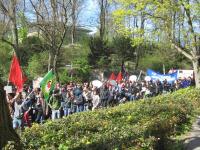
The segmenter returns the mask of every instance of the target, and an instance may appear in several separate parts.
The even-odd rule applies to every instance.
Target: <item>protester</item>
[[[83,97],[82,92],[83,94],[82,88],[80,84],[77,84],[73,91],[74,95],[74,102],[75,106],[74,109],[75,107],[75,112],[82,112],[84,109],[84,104]]]
[[[44,99],[41,91],[40,88],[37,88],[36,95],[36,106],[35,107],[37,116],[36,114],[36,120],[34,120],[38,123],[41,123],[43,120],[44,116],[43,113],[44,115],[43,107],[44,103]]]
[[[92,103],[93,105],[92,110],[94,110],[98,108],[100,104],[100,99],[99,94],[97,89],[95,89],[92,93]]]
[[[84,111],[87,111],[92,109],[92,92],[88,86],[89,85],[86,85],[83,90],[83,97],[85,101],[84,106]]]
[[[52,117],[51,115],[52,120],[56,120],[54,119],[59,118],[61,117],[60,113],[61,114],[60,110],[61,106],[61,95],[59,91],[59,89],[54,89],[53,93],[50,98],[49,103],[49,105],[52,111]]]
[[[78,112],[94,110],[102,108],[111,107],[124,103],[128,101],[133,101],[141,99],[144,99],[162,94],[166,94],[174,91],[194,85],[194,80],[190,77],[181,79],[180,78],[173,82],[168,82],[166,79],[162,81],[158,80],[154,81],[150,80],[150,81],[141,80],[135,81],[125,81],[121,80],[116,84],[111,84],[108,82],[103,82],[103,85],[100,87],[95,86],[88,82],[82,83],[84,84],[70,82],[61,86],[59,83],[49,94],[49,98],[45,99],[43,91],[39,88],[32,89],[32,86],[26,86],[22,93],[11,93],[7,94],[7,102],[9,107],[10,113],[13,119],[13,128],[23,128],[23,125],[30,127],[33,122],[38,123],[43,123],[46,119],[50,118],[54,120],[63,116],[67,116]]]
[[[109,95],[109,91],[107,87],[107,85],[105,85],[101,88],[100,89],[100,98],[102,105],[102,107],[107,107],[107,103]]]
[[[15,95],[14,93],[7,93],[7,101],[10,113],[11,116],[13,116],[14,110],[14,102],[13,97],[14,99]]]
[[[22,127],[23,123],[22,125],[23,121],[22,123],[23,116],[23,112],[22,105],[23,105],[22,94],[20,93],[16,93],[18,94],[14,97],[13,102],[14,100],[14,108],[13,123],[13,128],[15,129],[20,128],[20,130],[23,126]]]

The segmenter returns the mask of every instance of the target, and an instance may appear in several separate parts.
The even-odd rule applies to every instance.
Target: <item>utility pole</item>
[[[165,65],[163,63],[163,73],[165,76]]]

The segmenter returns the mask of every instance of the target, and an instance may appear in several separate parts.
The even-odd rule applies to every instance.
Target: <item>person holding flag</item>
[[[22,97],[23,85],[24,83],[27,79],[24,75],[20,66],[19,60],[18,59],[16,55],[17,54],[14,54],[12,60],[10,68],[10,71],[8,81],[14,85],[17,91],[16,91],[17,93],[13,99],[11,100],[13,105],[14,110],[13,119],[13,127],[14,129],[18,128],[22,128],[23,113],[22,109],[23,103]]]
[[[128,72],[126,70],[124,61],[122,61],[121,70],[122,77],[124,80],[128,80]]]
[[[45,101],[47,102],[52,111],[52,117],[51,115],[52,120],[57,119],[55,118],[60,118],[61,114],[60,116],[61,99],[62,100],[61,94],[59,88],[56,88],[55,86],[56,84],[55,79],[56,81],[55,75],[51,69],[45,76],[41,82],[40,83],[41,89],[44,96]]]

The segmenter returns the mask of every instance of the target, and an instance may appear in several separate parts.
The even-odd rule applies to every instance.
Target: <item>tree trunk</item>
[[[18,135],[15,131],[12,126],[12,120],[10,115],[8,106],[6,100],[5,91],[3,89],[3,85],[0,80],[0,149],[3,149],[9,140],[10,141],[14,141],[15,143],[15,149],[19,150],[22,149],[21,146],[20,139]]]
[[[51,67],[51,52],[49,52],[49,56],[48,65],[48,71],[50,71]]]
[[[105,13],[106,9],[107,1],[103,0],[100,0],[100,37],[102,41],[104,39],[105,31],[105,18],[106,20],[105,16],[106,18],[106,13],[105,15],[106,11]]]
[[[10,5],[10,9],[12,13],[11,13],[12,15],[11,20],[11,24],[12,38],[12,42],[14,45],[15,54],[19,57],[17,58],[20,58],[19,55],[20,57],[19,52],[19,43],[18,30],[17,26],[16,11],[16,4],[13,0]]]
[[[59,82],[59,78],[57,68],[57,62],[58,54],[55,54],[54,59],[53,66],[53,70],[55,74],[56,78],[56,81]]]
[[[72,25],[71,38],[71,44],[74,44],[75,39],[76,25],[76,13],[77,9],[76,11],[77,7],[77,2],[78,1],[74,0],[72,2]]]
[[[195,59],[191,62],[193,63],[194,75],[195,80],[196,88],[200,88],[200,67],[199,63],[197,59]]]
[[[139,51],[140,51],[140,47],[139,45],[136,49],[136,55],[135,66],[135,70],[137,70],[139,65],[140,56]]]

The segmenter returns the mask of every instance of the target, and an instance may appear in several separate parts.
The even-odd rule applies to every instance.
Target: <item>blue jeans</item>
[[[131,101],[135,100],[135,96],[134,95],[130,95],[130,98],[129,96],[130,101]]]
[[[61,107],[64,108],[66,104],[66,102],[61,102]]]
[[[88,111],[89,109],[89,107],[87,103],[85,104],[84,105],[84,110],[82,111]]]
[[[52,110],[52,120],[55,120],[56,118],[60,118],[60,110]]]
[[[72,111],[72,109],[70,108],[65,107],[64,110],[64,116],[66,116],[70,115],[70,114]]]
[[[14,117],[13,122],[13,127],[14,129],[19,128],[23,127],[22,126],[22,119],[17,119],[19,118]]]
[[[84,106],[82,105],[77,105],[76,112],[82,112],[84,110]]]

